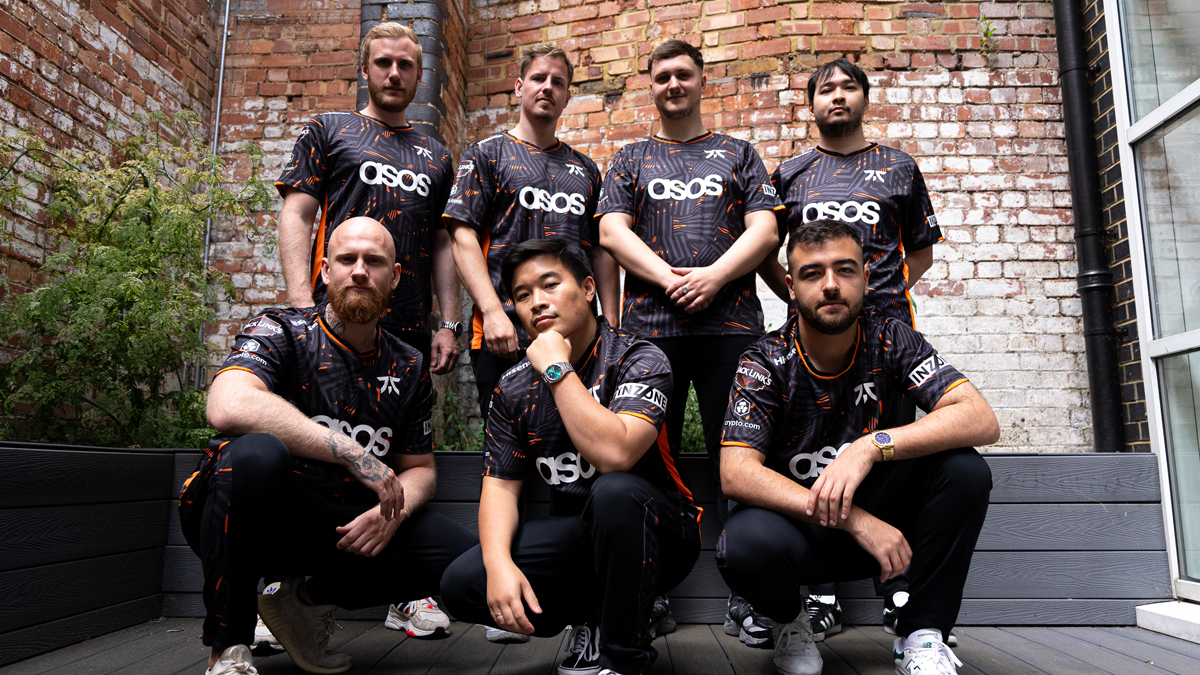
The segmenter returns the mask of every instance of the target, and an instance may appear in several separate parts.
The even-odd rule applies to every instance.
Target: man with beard
[[[942,239],[922,174],[912,157],[899,150],[865,141],[863,120],[871,86],[864,71],[844,58],[821,66],[807,81],[808,98],[820,135],[817,149],[782,163],[771,177],[787,209],[779,215],[780,237],[804,222],[825,218],[851,223],[859,232],[864,246],[868,283],[865,301],[867,307],[882,317],[893,317],[915,327],[915,312],[909,291],[932,265],[932,246]],[[841,610],[835,584],[812,587],[812,624],[818,641],[841,630]],[[885,598],[884,627],[894,634],[898,612],[908,599],[908,579],[902,574],[876,588]],[[762,267],[763,275],[774,288],[784,289],[784,269],[773,256]],[[885,421],[885,427],[911,423],[915,418],[916,405],[905,404],[895,409],[896,418]]]
[[[330,299],[314,307],[264,310],[244,326],[208,393],[207,416],[217,431],[195,473],[185,483],[179,502],[182,531],[204,569],[204,644],[212,647],[207,675],[255,672],[247,646],[255,633],[255,609],[298,666],[310,673],[339,673],[351,669],[351,657],[326,651],[337,607],[356,608],[380,605],[394,598],[434,595],[445,567],[478,540],[446,516],[420,509],[433,493],[437,472],[432,454],[431,383],[421,353],[376,325],[403,273],[395,258],[392,235],[378,222],[361,216],[342,223],[331,236],[320,269]],[[257,595],[257,583],[265,573],[285,577],[274,595]]]
[[[654,599],[679,584],[691,570],[700,552],[699,511],[675,468],[663,428],[671,386],[670,368],[664,354],[645,339],[613,327],[593,313],[596,289],[587,254],[577,245],[557,238],[526,241],[515,246],[503,261],[501,275],[523,325],[533,339],[522,362],[504,374],[492,398],[487,427],[485,470],[479,510],[480,547],[469,550],[448,568],[442,581],[443,599],[458,619],[549,638],[572,624],[568,645],[572,653],[558,668],[559,675],[637,675],[647,672],[658,654],[651,645]],[[519,499],[524,481],[540,478],[549,484],[552,516],[519,524]]]
[[[744,353],[725,417],[721,472],[724,493],[735,503],[717,546],[717,564],[726,583],[774,621],[776,667],[781,675],[817,675],[822,667],[802,593],[802,585],[880,576],[884,581],[908,568],[912,595],[899,619],[894,650],[897,674],[952,675],[957,660],[942,640],[957,618],[970,561],[987,509],[992,477],[986,463],[971,446],[991,444],[999,438],[999,426],[991,408],[971,384],[904,321],[862,311],[867,280],[858,230],[845,222],[823,219],[801,224],[791,232],[786,283],[798,311],[783,327],[761,338]],[[910,398],[928,413],[917,422],[881,431],[881,423]]]
[[[444,215],[451,235],[455,262],[474,305],[470,344],[481,412],[486,419],[489,399],[502,374],[520,360],[531,339],[520,324],[511,298],[500,281],[500,263],[511,248],[524,240],[558,237],[582,245],[591,255],[602,313],[617,324],[618,271],[615,262],[598,246],[593,217],[601,177],[593,161],[556,138],[557,123],[568,102],[573,71],[567,53],[550,43],[540,43],[524,48],[514,91],[520,102],[518,124],[510,131],[503,131],[471,145],[463,154]]]
[[[361,74],[368,84],[370,103],[360,112],[323,113],[310,120],[295,145],[292,156],[275,185],[285,201],[280,216],[279,251],[291,307],[310,307],[324,299],[326,290],[319,271],[332,233],[348,218],[367,215],[381,222],[392,235],[397,257],[405,272],[392,295],[379,325],[420,351],[432,373],[443,374],[453,369],[458,356],[457,336],[462,333],[460,289],[448,238],[440,219],[452,180],[450,152],[439,141],[408,124],[404,113],[416,94],[422,71],[422,48],[415,33],[405,25],[388,21],[372,28],[360,43]],[[441,328],[430,337],[431,285],[436,289],[442,320]]]
[[[720,450],[721,427],[729,391],[741,353],[764,332],[763,312],[756,292],[755,269],[778,245],[774,211],[782,208],[761,159],[748,142],[705,130],[699,106],[705,82],[702,52],[684,41],[667,39],[648,57],[652,95],[662,123],[658,135],[622,147],[612,159],[598,208],[601,243],[626,270],[622,327],[651,341],[669,357],[674,380],[667,425],[672,448],[680,448],[689,383],[696,391],[706,448],[716,469]],[[725,630],[748,644],[765,644],[770,638],[770,629],[741,598],[731,597]],[[718,516],[724,516],[724,500],[718,504]]]

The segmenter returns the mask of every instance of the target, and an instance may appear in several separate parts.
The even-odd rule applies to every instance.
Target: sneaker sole
[[[273,595],[260,595],[258,599],[258,612],[264,622],[295,664],[304,671],[318,675],[337,675],[349,671],[352,667],[352,662],[341,668],[328,668],[319,666],[310,662],[302,655],[299,642],[288,624],[283,618],[276,605]]]
[[[831,636],[842,632],[842,624],[836,624],[822,632],[814,633],[814,642],[821,642],[825,640],[827,636]]]
[[[601,669],[599,665],[589,668],[564,668],[560,665],[557,669],[558,675],[598,675]]]
[[[724,633],[730,636],[738,637],[741,631],[739,626],[730,618],[727,616],[724,623]]]
[[[510,644],[524,644],[529,642],[530,637],[525,635],[520,635],[519,637],[505,636],[498,637],[494,639],[492,638],[487,638],[488,641],[494,644],[501,644],[505,645]]]
[[[739,640],[748,646],[753,648],[770,649],[774,647],[772,637],[769,635],[763,638],[757,638],[750,635],[743,629],[739,629]]]
[[[411,621],[403,621],[390,617],[385,622],[385,627],[394,630],[403,631],[411,637],[424,638],[428,637],[443,638],[449,636],[446,627],[438,626],[432,629],[424,629],[416,628]]]

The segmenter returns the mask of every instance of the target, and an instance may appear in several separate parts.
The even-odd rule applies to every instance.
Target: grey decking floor
[[[955,653],[966,665],[958,670],[961,675],[1143,675],[1162,674],[1195,675],[1200,672],[1200,645],[1135,628],[1002,628],[968,627],[959,629],[960,644]],[[351,673],[377,675],[553,675],[566,636],[532,640],[529,644],[504,646],[486,642],[482,627],[455,623],[448,639],[416,640],[369,621],[341,621],[332,646],[353,655],[356,664]],[[207,651],[200,643],[200,619],[160,619],[47,653],[0,669],[3,675],[79,674],[164,675],[203,675]],[[720,626],[685,625],[654,643],[660,654],[650,675],[773,675],[771,652],[748,648],[724,634]],[[888,675],[894,672],[890,653],[891,639],[879,626],[850,627],[822,644],[826,675]],[[284,654],[257,659],[262,675],[301,673]]]

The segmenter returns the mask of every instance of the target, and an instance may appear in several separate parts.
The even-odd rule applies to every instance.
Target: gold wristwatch
[[[877,431],[870,435],[871,443],[880,450],[884,461],[891,461],[894,456],[894,452],[895,448],[892,436],[887,431]]]

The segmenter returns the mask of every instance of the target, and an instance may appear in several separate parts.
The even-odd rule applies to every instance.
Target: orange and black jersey
[[[320,274],[320,261],[326,254],[328,241],[335,227],[351,217],[368,216],[381,222],[392,233],[398,263],[402,266],[401,279],[390,300],[388,310],[379,325],[388,331],[407,330],[429,333],[428,320],[431,308],[433,234],[443,226],[440,219],[452,182],[452,164],[449,152],[439,141],[409,126],[395,128],[357,112],[319,114],[309,121],[294,147],[292,156],[275,185],[282,195],[290,187],[314,196],[321,204],[321,215],[312,253],[311,280],[315,301],[323,301],[326,289]]]
[[[526,358],[503,375],[493,396],[485,428],[485,476],[521,481],[539,475],[550,487],[554,515],[577,515],[581,512],[598,472],[580,456],[569,436],[551,392],[539,373],[534,372]],[[573,364],[579,377],[594,399],[616,414],[630,415],[647,421],[659,428],[659,435],[629,472],[644,478],[664,492],[678,491],[689,504],[692,496],[676,469],[663,425],[672,388],[671,368],[664,354],[654,345],[630,333],[610,327],[601,316],[595,338],[580,362]]]
[[[218,375],[233,369],[251,372],[264,382],[268,389],[288,401],[312,420],[352,438],[384,462],[390,454],[425,454],[432,451],[431,405],[432,387],[421,353],[386,331],[379,330],[374,351],[361,354],[335,337],[323,320],[325,303],[313,308],[266,309],[246,324],[235,339],[234,346]],[[322,493],[345,502],[377,501],[375,493],[358,482],[343,465],[293,456],[294,472]],[[209,441],[209,457],[233,437],[218,434]]]
[[[673,142],[656,136],[621,147],[613,158],[604,181],[596,214],[619,213],[634,215],[634,231],[656,255],[674,267],[699,267],[713,265],[745,230],[744,215],[755,211],[783,209],[760,157],[748,142],[710,132],[688,142]],[[707,309],[691,314],[677,308],[662,289],[631,274],[626,275],[621,326],[637,334],[650,338],[701,335],[760,335],[763,331],[763,316],[753,270],[723,287]]]
[[[514,304],[501,283],[500,264],[512,247],[524,240],[561,237],[580,245],[589,252],[598,241],[593,215],[599,190],[600,172],[591,159],[560,141],[550,148],[541,149],[506,132],[501,132],[474,144],[463,154],[444,213],[445,218],[461,221],[475,229],[480,238],[493,288],[516,330],[521,350],[532,342],[517,318]],[[472,323],[471,348],[487,350],[483,335],[482,313],[476,306]]]
[[[787,233],[802,223],[820,219],[834,219],[855,225],[862,237],[868,282],[865,304],[884,316],[898,318],[913,326],[914,318],[907,285],[908,271],[903,252],[923,249],[943,240],[922,174],[912,157],[901,151],[885,146],[872,144],[859,152],[842,155],[818,148],[780,164],[771,178],[786,208],[778,217],[781,243]]]
[[[880,424],[909,398],[928,413],[948,391],[968,380],[942,358],[934,348],[905,322],[866,314],[859,319],[857,340],[850,364],[839,374],[817,372],[800,343],[795,314],[783,327],[764,336],[748,348],[738,366],[725,417],[722,444],[752,448],[766,455],[765,466],[809,488],[824,468],[855,440],[884,426]]]

